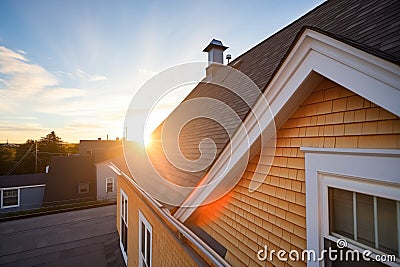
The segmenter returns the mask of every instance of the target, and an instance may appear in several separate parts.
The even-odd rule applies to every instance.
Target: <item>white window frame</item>
[[[128,257],[126,252],[125,254],[125,250],[122,241],[122,229],[123,223],[125,224],[127,229],[127,233],[128,237],[127,238],[127,243],[128,241],[129,234],[128,236],[129,229],[128,220],[129,214],[128,216],[129,208],[129,200],[127,195],[122,188],[120,192],[121,194],[120,199],[123,204],[126,199],[126,206],[122,204],[120,206],[120,246],[123,257],[126,265],[127,265]],[[126,215],[126,216],[123,215],[127,214]],[[126,213],[125,211],[126,208]]]
[[[78,188],[78,193],[80,194],[84,194],[89,193],[90,189],[89,183],[79,183]],[[86,189],[86,188],[88,189],[84,192],[82,192],[82,189]]]
[[[106,193],[111,193],[115,191],[114,184],[114,177],[109,177],[107,178],[106,179]],[[112,191],[107,191],[108,185],[108,184],[111,179],[112,187]]]
[[[152,226],[141,212],[139,209],[139,250],[138,248],[139,254],[139,266],[142,267],[151,267],[152,265]],[[143,264],[143,260],[148,260],[142,258],[141,246],[142,242],[142,238],[145,238],[145,250],[147,250],[147,242],[150,242],[150,254],[149,252],[150,260],[149,258],[150,265],[148,266],[144,266]],[[147,238],[142,236],[142,222],[146,229],[145,230],[149,231],[150,235],[150,240],[147,240]],[[147,255],[147,251],[145,251],[145,255]]]
[[[20,205],[20,188],[18,187],[13,187],[11,188],[5,188],[1,189],[1,198],[0,203],[1,201],[0,205],[1,209],[13,208],[21,206]],[[18,197],[18,201],[17,205],[13,205],[5,206],[3,204],[3,193],[4,191],[8,191],[9,190],[17,190]]]
[[[334,242],[339,239],[329,234],[329,221],[328,188],[329,186],[351,191],[363,193],[400,201],[400,181],[399,177],[400,169],[400,150],[394,149],[363,149],[329,148],[308,148],[302,147],[301,149],[305,154],[306,190],[306,218],[307,250],[313,250],[318,253],[324,249],[324,237]],[[324,262],[310,261],[307,266],[324,266]],[[349,243],[348,247],[356,250],[360,250],[360,248]],[[399,266],[398,263],[385,263],[391,266]]]

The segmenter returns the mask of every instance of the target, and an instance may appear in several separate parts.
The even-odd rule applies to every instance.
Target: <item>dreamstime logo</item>
[[[275,135],[276,129],[273,116],[268,104],[260,90],[251,79],[239,71],[231,67],[221,65],[218,71],[214,73],[212,79],[204,78],[205,64],[199,62],[180,65],[165,70],[148,80],[136,93],[129,106],[125,119],[125,127],[123,147],[125,159],[129,169],[138,185],[153,197],[163,203],[175,206],[180,206],[193,190],[208,190],[213,193],[203,203],[209,203],[223,196],[233,188],[242,176],[247,166],[250,156],[250,147],[255,141],[260,148],[263,162],[263,170],[258,172],[267,174],[272,162],[276,145]],[[184,86],[197,85],[195,92],[177,107],[172,114],[164,122],[153,136],[156,140],[146,147],[144,143],[147,122],[150,115],[160,98]],[[249,185],[249,192],[255,191],[264,180],[264,176],[254,175]],[[208,172],[223,148],[224,158],[223,167],[212,172]],[[192,147],[196,145],[197,158],[191,157],[186,149],[188,145]],[[223,189],[215,190],[215,184],[228,175],[229,179],[224,180]],[[140,133],[142,137],[142,144],[138,145],[134,140],[133,133]],[[261,112],[254,112],[252,108],[256,102]],[[215,125],[224,131],[216,133]],[[214,128],[210,130],[210,120]],[[193,144],[193,139],[197,139],[197,144]],[[206,179],[200,180],[207,173]],[[256,168],[261,168],[259,163]]]
[[[265,245],[263,249],[259,250],[257,253],[257,259],[261,261],[273,261],[275,256],[279,261],[285,262],[289,260],[294,261],[313,261],[313,262],[326,260],[327,259],[331,261],[354,261],[358,262],[362,260],[365,261],[390,262],[396,262],[396,255],[375,255],[369,250],[364,250],[362,253],[357,250],[348,249],[344,250],[349,245],[345,239],[339,239],[335,242],[338,249],[334,249],[331,247],[323,250],[319,253],[313,250],[304,250],[300,252],[296,250],[291,250],[288,252],[284,250],[268,250],[268,247]]]

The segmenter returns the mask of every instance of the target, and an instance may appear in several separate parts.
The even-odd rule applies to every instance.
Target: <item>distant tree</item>
[[[66,153],[71,154],[79,154],[79,144],[75,144],[67,143],[69,144],[64,144],[64,145],[66,152]]]
[[[56,153],[66,153],[66,150],[64,145],[63,147],[63,142],[61,138],[59,136],[55,135],[57,134],[53,131],[43,137],[38,141],[38,145],[39,151],[43,152]]]
[[[13,148],[5,146],[0,146],[0,175],[4,174],[5,173],[14,166],[15,162],[16,152],[16,148]]]
[[[37,162],[38,172],[44,172],[47,165],[49,165],[51,156],[71,154],[77,154],[79,149],[79,144],[72,144],[64,143],[62,139],[53,131],[41,138],[37,143],[38,154],[36,159],[36,147],[35,140],[28,139],[25,143],[20,145],[17,147],[10,147],[0,146],[0,175],[4,174],[16,166],[16,167],[11,174],[21,174],[34,173],[36,164]],[[19,162],[21,158],[25,158],[20,162]],[[25,154],[30,150],[29,154]]]
[[[15,159],[15,163],[16,163],[25,155],[27,151],[31,148],[31,151],[25,158],[11,174],[21,174],[34,173],[35,171],[35,160],[33,152],[34,152],[35,148],[35,141],[30,139],[29,139],[23,144],[19,145],[16,149]]]

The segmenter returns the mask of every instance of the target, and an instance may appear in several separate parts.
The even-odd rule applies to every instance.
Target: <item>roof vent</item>
[[[232,57],[231,58],[231,54],[227,54],[226,56],[227,62],[228,60],[227,64],[229,64]]]
[[[202,51],[204,52],[208,52],[208,59],[209,65],[216,63],[223,64],[223,51],[224,51],[229,47],[224,46],[221,41],[214,39],[210,42],[210,44]]]
[[[225,51],[228,47],[224,46],[221,41],[214,39],[210,42],[210,44],[202,51],[208,53],[208,66],[206,70],[206,72],[207,78],[211,78],[214,73],[218,70],[223,63],[223,51]]]

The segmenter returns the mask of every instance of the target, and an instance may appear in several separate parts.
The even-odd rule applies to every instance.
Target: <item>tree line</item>
[[[4,175],[11,171],[11,175],[18,174],[25,174],[38,172],[41,173],[45,172],[45,168],[49,164],[51,156],[74,154],[79,153],[79,144],[74,144],[66,143],[53,131],[48,134],[37,141],[29,139],[23,144],[16,146],[12,146],[6,145],[0,146],[0,175]],[[36,146],[37,148],[37,154],[36,151]]]

